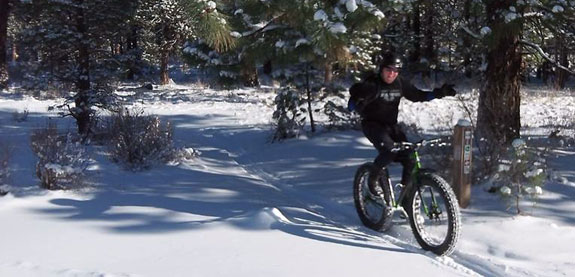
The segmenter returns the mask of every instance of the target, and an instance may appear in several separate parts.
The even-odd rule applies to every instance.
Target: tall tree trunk
[[[477,125],[477,138],[486,138],[487,146],[494,153],[498,153],[504,145],[508,145],[512,140],[520,136],[520,75],[522,56],[519,42],[520,36],[520,28],[512,25],[518,22],[505,23],[503,18],[498,13],[502,10],[508,10],[511,5],[515,5],[516,1],[505,0],[507,1],[489,1],[487,7],[487,16],[490,20],[489,25],[497,39],[489,48],[487,56],[488,63],[485,82],[480,92]]]
[[[272,61],[271,59],[266,61],[263,67],[263,73],[269,75],[272,73],[273,69]]]
[[[86,136],[89,132],[91,127],[92,115],[91,91],[90,76],[90,59],[89,44],[87,40],[87,28],[83,5],[84,1],[83,0],[79,0],[75,2],[78,4],[76,22],[76,26],[78,31],[81,35],[78,47],[78,59],[79,73],[78,78],[76,81],[76,86],[78,91],[75,100],[76,110],[74,115],[77,122],[79,135]]]
[[[310,73],[311,65],[307,64],[309,65],[306,65],[306,91],[307,93],[308,111],[310,119],[310,124],[312,133],[315,133],[315,123],[313,115],[312,102],[313,101],[312,97],[311,88],[310,77],[311,71]]]
[[[15,64],[19,56],[18,53],[18,48],[17,44],[13,39],[11,48],[11,61],[14,65]]]
[[[434,51],[434,35],[432,31],[434,16],[434,8],[432,0],[425,0],[425,10],[426,8],[425,25],[427,26],[427,30],[425,34],[424,40],[425,46],[424,55],[430,62],[434,62],[435,58]]]
[[[555,74],[556,74],[555,83],[555,89],[559,90],[565,88],[565,84],[567,80],[568,75],[566,71],[560,68],[557,68]],[[568,63],[569,63],[568,59],[567,50],[563,42],[562,41],[558,41],[556,50],[559,51],[558,56],[558,63],[562,65],[563,66],[568,67]]]
[[[161,57],[160,76],[160,83],[161,85],[165,85],[169,84],[169,80],[170,80],[169,76],[169,72],[168,68],[169,64],[169,56],[170,54],[168,50],[161,50]]]
[[[0,89],[7,87],[8,83],[7,57],[7,49],[6,45],[7,41],[7,31],[9,11],[9,0],[0,0]]]
[[[244,86],[251,87],[255,87],[259,85],[259,80],[256,67],[254,61],[242,61],[242,67],[240,71],[240,75],[242,79]]]
[[[464,34],[463,39],[463,49],[464,53],[463,62],[465,76],[469,78],[472,76],[471,70],[470,65],[471,67],[471,39],[469,35],[468,34]],[[465,0],[464,7],[463,15],[465,22],[468,26],[472,26],[471,22],[471,1],[473,0]]]
[[[324,65],[324,83],[327,87],[332,82],[333,78],[332,64],[330,62],[326,62]]]
[[[132,56],[129,67],[127,75],[128,80],[134,80],[136,74],[138,70],[137,70],[136,66],[141,58],[141,56],[137,50],[138,48],[138,30],[136,26],[131,26],[131,30],[128,34],[127,43],[127,50],[130,55],[135,55],[137,56]]]
[[[410,61],[415,63],[419,62],[421,55],[421,27],[420,12],[421,0],[413,2],[412,6],[413,6],[412,30],[414,34],[413,45],[413,52],[410,56]]]
[[[433,27],[432,29],[433,24],[434,10],[433,1],[429,0],[424,0],[425,10],[425,21],[426,31],[424,37],[424,51],[423,55],[428,61],[430,65],[436,64],[435,57],[434,40]],[[429,70],[427,76],[431,76]]]

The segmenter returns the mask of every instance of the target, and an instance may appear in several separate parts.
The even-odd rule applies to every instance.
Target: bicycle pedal
[[[384,197],[383,193],[377,194],[375,194],[369,193],[370,198],[373,200],[380,200],[384,198]]]

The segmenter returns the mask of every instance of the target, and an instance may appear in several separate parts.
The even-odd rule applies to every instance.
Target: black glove
[[[436,88],[434,91],[436,98],[442,98],[446,96],[455,96],[456,94],[456,92],[453,84],[445,84],[440,88]]]
[[[348,110],[352,111],[356,111],[359,113],[361,113],[365,107],[373,101],[377,95],[377,90],[374,84],[368,83],[356,83],[351,87],[349,91],[351,96],[348,102]]]

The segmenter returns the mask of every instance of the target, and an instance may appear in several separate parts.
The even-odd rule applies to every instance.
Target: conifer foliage
[[[6,55],[6,51],[7,47],[6,46],[8,30],[8,21],[10,5],[10,0],[0,0],[0,90],[6,87],[8,83],[8,75]]]
[[[23,43],[32,47],[34,55],[31,59],[33,65],[38,70],[27,76],[30,84],[41,89],[46,89],[49,84],[59,89],[76,91],[64,106],[68,107],[69,114],[76,119],[79,133],[83,135],[89,134],[91,128],[94,112],[94,107],[98,105],[105,105],[109,100],[114,69],[118,67],[116,57],[109,46],[113,43],[117,33],[115,28],[122,30],[125,25],[127,16],[134,8],[134,1],[117,1],[101,0],[89,1],[81,0],[65,1],[39,0],[19,4],[21,20],[29,22],[21,33]]]
[[[227,50],[228,48],[232,47],[234,42],[230,34],[230,28],[226,21],[226,16],[218,12],[218,4],[214,1],[178,0],[140,0],[141,4],[138,10],[138,21],[141,23],[143,40],[145,51],[153,61],[159,61],[160,65],[160,84],[169,84],[169,78],[168,66],[170,62],[170,57],[180,53],[182,43],[188,40],[193,41],[201,38],[209,45],[219,51]]]
[[[352,66],[357,70],[374,69],[371,55],[377,50],[377,41],[382,37],[372,34],[384,26],[384,13],[369,1],[294,1],[296,2],[243,0],[237,1],[234,9],[227,9],[233,16],[230,20],[236,30],[231,34],[238,39],[235,50],[225,53],[220,53],[198,42],[189,44],[185,51],[194,61],[203,61],[204,65],[216,67],[221,77],[229,79],[237,79],[245,85],[258,85],[257,66],[266,63],[266,73],[280,82],[283,89],[278,92],[278,98],[283,98],[288,90],[290,95],[299,94],[289,99],[298,99],[298,110],[308,114],[305,118],[314,132],[315,124],[313,119],[314,103],[325,86],[331,86],[333,79],[334,67],[345,68]],[[291,110],[292,101],[288,107],[278,105],[277,114],[282,114],[284,109]],[[277,126],[284,126],[279,121]],[[299,124],[306,123],[299,120]]]
[[[378,54],[385,50],[392,50],[410,58],[407,71],[417,74],[422,73],[431,86],[437,86],[431,77],[432,73],[450,71],[484,79],[480,100],[477,129],[487,140],[508,144],[520,135],[519,90],[521,81],[528,80],[532,72],[537,71],[540,78],[558,88],[562,88],[573,69],[575,2],[562,0],[511,0],[507,1],[467,0],[368,1],[364,0],[265,0],[124,0],[55,0],[9,1],[3,0],[0,19],[0,48],[7,52],[4,24],[13,34],[11,50],[16,58],[18,50],[27,70],[35,69],[26,75],[24,87],[74,92],[68,103],[69,114],[77,118],[79,133],[88,134],[92,125],[94,107],[110,105],[109,94],[116,80],[127,77],[136,78],[144,72],[143,67],[158,68],[160,73],[159,84],[169,83],[169,66],[177,61],[181,52],[189,64],[199,66],[230,82],[250,86],[258,86],[262,72],[284,87],[289,86],[300,94],[300,108],[306,111],[310,127],[314,130],[313,113],[315,100],[334,90],[335,84],[354,76],[358,80],[359,73],[375,69]],[[0,83],[6,86],[6,63],[0,60]],[[8,9],[12,15],[14,20],[8,21]]]

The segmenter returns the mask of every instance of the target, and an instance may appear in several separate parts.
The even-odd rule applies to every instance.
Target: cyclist
[[[400,100],[403,97],[414,102],[429,101],[433,99],[448,96],[454,96],[456,92],[452,85],[444,84],[441,88],[437,88],[432,91],[422,91],[400,76],[399,73],[403,66],[402,59],[394,53],[385,53],[376,73],[369,76],[362,82],[352,85],[350,89],[350,98],[348,104],[348,110],[358,112],[362,119],[361,124],[363,133],[378,151],[378,155],[375,159],[368,178],[370,192],[374,195],[379,195],[383,192],[377,183],[383,168],[393,161],[400,162],[403,167],[401,183],[409,190],[411,184],[411,173],[415,165],[408,151],[396,152],[391,151],[395,142],[407,141],[406,136],[397,123]]]

